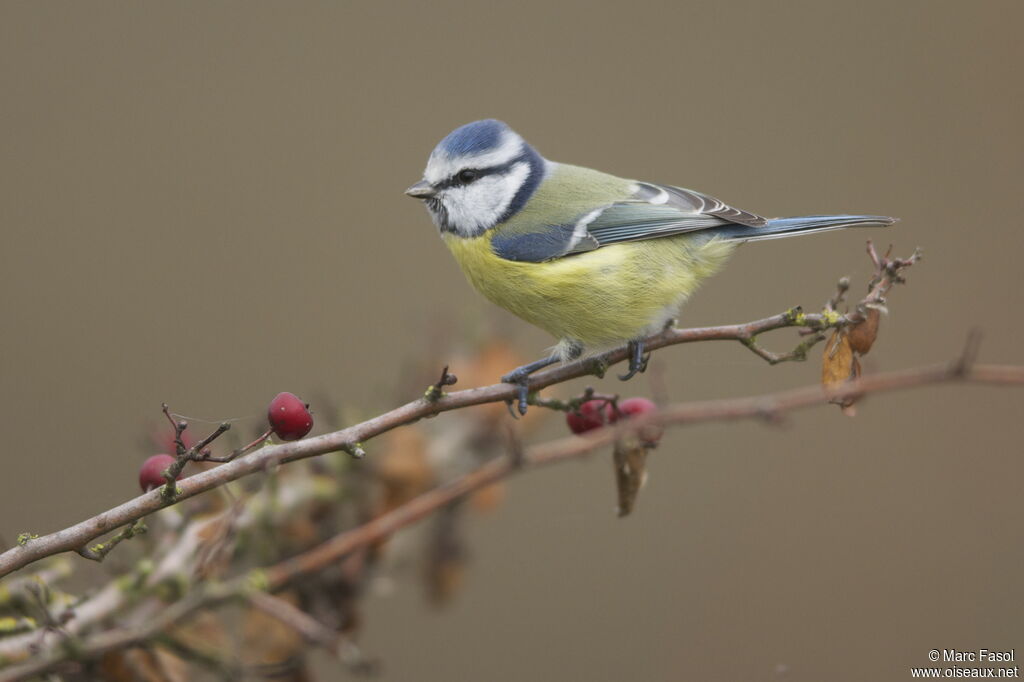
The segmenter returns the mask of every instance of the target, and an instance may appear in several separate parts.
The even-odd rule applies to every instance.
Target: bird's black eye
[[[476,180],[479,176],[479,171],[472,169],[466,169],[459,172],[457,176],[459,182],[464,184],[468,184]]]

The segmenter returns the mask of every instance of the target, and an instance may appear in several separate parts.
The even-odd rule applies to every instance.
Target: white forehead
[[[436,147],[430,156],[424,175],[424,179],[431,184],[440,182],[450,177],[460,170],[467,168],[482,169],[507,163],[521,154],[524,142],[520,136],[510,129],[501,131],[499,143],[484,151],[462,154],[452,154],[441,146]]]

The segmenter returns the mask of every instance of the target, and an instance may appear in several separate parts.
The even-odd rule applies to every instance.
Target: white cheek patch
[[[466,237],[477,236],[495,225],[508,208],[519,189],[527,179],[530,171],[528,163],[522,162],[513,165],[509,170],[502,174],[486,176],[468,185],[450,188],[443,191],[440,196],[447,213],[448,223],[460,235]]]

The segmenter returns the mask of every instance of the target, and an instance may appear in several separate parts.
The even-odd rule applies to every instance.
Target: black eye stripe
[[[526,161],[521,155],[503,164],[483,168],[461,169],[452,176],[433,186],[439,190],[467,184],[467,183],[459,179],[459,174],[466,170],[470,170],[474,171],[476,175],[473,182],[487,176],[504,173],[518,163]]]

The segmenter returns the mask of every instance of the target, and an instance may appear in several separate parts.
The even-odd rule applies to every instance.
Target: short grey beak
[[[408,196],[420,199],[426,199],[435,196],[437,192],[435,190],[426,180],[416,183],[404,191]]]

